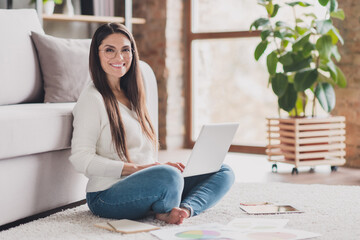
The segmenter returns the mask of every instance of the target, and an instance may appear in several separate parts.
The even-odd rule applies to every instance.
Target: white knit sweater
[[[76,170],[84,174],[89,178],[86,191],[91,192],[101,191],[109,188],[114,184],[122,179],[122,172],[124,164],[120,159],[113,145],[108,117],[102,96],[92,83],[83,90],[74,108],[73,113],[74,118],[73,125],[74,129],[72,139],[70,160]],[[143,133],[135,112],[132,111],[124,105],[119,102],[119,108],[125,129],[127,145],[130,159],[133,163],[140,164],[149,164],[155,162],[156,153],[151,142]]]

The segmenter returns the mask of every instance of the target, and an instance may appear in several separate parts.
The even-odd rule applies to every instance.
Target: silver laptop
[[[218,171],[221,167],[239,125],[238,123],[220,123],[216,124],[207,124],[203,126],[193,148],[185,168],[182,174],[184,177],[188,177],[198,175],[210,173]]]

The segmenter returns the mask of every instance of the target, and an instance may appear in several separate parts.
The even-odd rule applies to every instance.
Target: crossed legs
[[[229,167],[225,165],[216,173],[208,174],[186,178],[184,179],[181,174],[176,168],[166,165],[160,165],[148,168],[133,174],[104,191],[88,193],[87,198],[88,205],[91,211],[96,215],[107,218],[124,219],[137,219],[145,217],[150,212],[154,212],[156,218],[171,224],[181,224],[185,218],[196,215],[216,204],[226,193],[230,188],[234,181],[234,176],[232,171]]]

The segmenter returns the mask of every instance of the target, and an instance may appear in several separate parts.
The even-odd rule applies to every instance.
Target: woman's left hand
[[[175,162],[175,163],[171,162],[168,162],[164,164],[172,166],[178,169],[182,172],[184,171],[185,165],[183,163],[179,162]]]

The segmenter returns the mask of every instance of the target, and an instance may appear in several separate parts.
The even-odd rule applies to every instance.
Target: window
[[[188,0],[186,5],[187,21],[187,49],[188,61],[187,94],[187,109],[186,134],[188,146],[192,146],[198,135],[202,125],[206,123],[227,122],[239,122],[240,126],[234,140],[232,150],[236,151],[256,153],[264,153],[267,142],[266,135],[266,117],[277,116],[278,111],[276,95],[267,87],[268,75],[265,62],[266,58],[262,57],[258,62],[254,60],[254,51],[259,41],[259,32],[255,31],[250,32],[249,28],[252,22],[261,16],[266,17],[265,9],[257,4],[257,0]],[[294,19],[293,15],[285,11],[280,11],[276,20],[288,21]],[[306,12],[305,8],[295,10],[298,14]],[[318,15],[326,14],[323,8],[319,8]],[[277,2],[284,6],[285,0],[278,0]]]
[[[237,31],[248,31],[249,27],[253,21],[257,18],[256,14],[249,14],[249,9],[251,9],[252,13],[263,11],[262,7],[258,5],[256,0],[224,0],[220,1],[214,0],[192,0],[192,28],[193,32],[201,33],[212,32]]]
[[[188,66],[189,72],[187,86],[187,140],[188,146],[192,145],[198,135],[202,125],[206,123],[229,122],[239,122],[240,126],[234,140],[232,150],[245,152],[264,153],[266,142],[266,125],[265,118],[277,113],[277,107],[276,98],[267,87],[268,76],[265,62],[255,61],[253,55],[254,50],[259,41],[257,31],[249,32],[249,27],[256,17],[252,13],[262,10],[254,0],[223,0],[220,5],[218,0],[188,0],[187,5],[187,16],[188,20],[187,33]],[[250,14],[249,9],[253,9]]]

